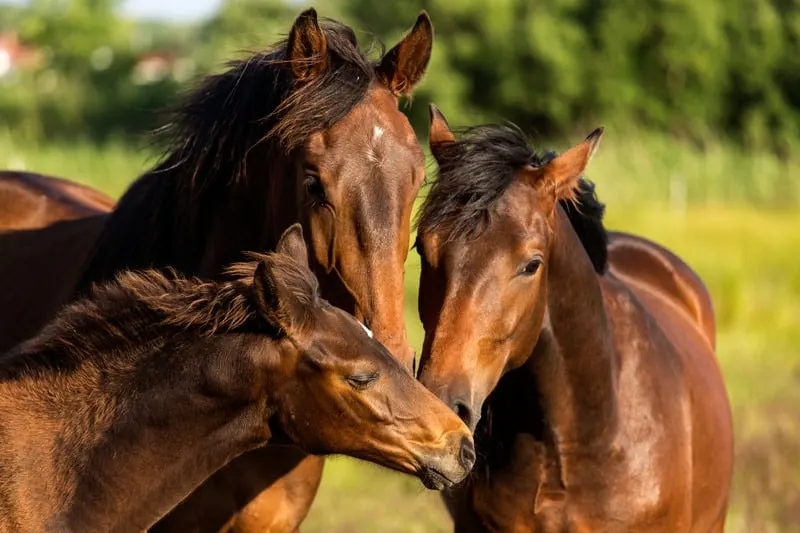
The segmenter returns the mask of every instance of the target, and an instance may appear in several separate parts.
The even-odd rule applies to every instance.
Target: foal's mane
[[[319,58],[324,66],[317,76],[301,85],[294,82],[286,39],[266,50],[243,60],[231,62],[225,72],[207,77],[171,113],[171,121],[156,134],[166,150],[162,162],[134,183],[111,214],[78,286],[79,292],[85,292],[93,282],[110,279],[118,269],[173,266],[185,273],[196,274],[214,221],[230,198],[246,198],[264,210],[269,181],[286,180],[285,174],[276,172],[275,162],[302,144],[311,133],[329,127],[346,116],[365,96],[370,85],[376,80],[375,65],[360,48],[353,30],[344,24],[328,20],[321,27],[325,35],[327,58]],[[259,159],[249,162],[262,168],[247,170],[248,154],[257,148]],[[239,215],[245,218],[257,216],[251,213]],[[245,248],[254,249],[259,243],[255,242]],[[264,221],[249,225],[260,228]]]
[[[540,154],[533,149],[523,131],[513,123],[503,125],[489,124],[464,129],[457,142],[442,147],[437,178],[432,184],[424,201],[417,220],[418,231],[424,232],[436,229],[443,232],[446,241],[473,236],[483,231],[498,201],[513,182],[519,169],[526,165],[541,167],[557,156],[551,151]],[[561,199],[560,203],[589,256],[596,271],[602,274],[607,268],[607,234],[603,224],[604,206],[597,197],[594,184],[581,177],[574,201]]]
[[[257,265],[263,261],[283,280],[296,298],[317,298],[317,279],[306,269],[281,254],[259,254],[247,252],[255,260],[231,265],[226,269],[226,281],[211,282],[183,276],[171,269],[165,270],[119,271],[111,281],[92,286],[87,297],[78,300],[65,307],[37,336],[0,357],[0,379],[10,379],[38,369],[69,370],[77,368],[83,362],[120,356],[151,347],[155,349],[184,333],[199,338],[224,333],[256,331],[276,337],[281,333],[263,318],[257,318],[257,308],[254,302],[253,280]]]

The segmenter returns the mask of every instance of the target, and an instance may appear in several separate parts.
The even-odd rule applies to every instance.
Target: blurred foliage
[[[729,138],[749,148],[767,148],[785,156],[800,139],[800,0],[742,0],[732,3],[709,0],[464,0],[409,0],[390,2],[367,0],[327,0],[313,3],[322,15],[344,20],[358,30],[373,32],[390,45],[409,28],[421,8],[430,12],[436,28],[436,43],[428,77],[415,98],[419,104],[436,101],[456,125],[503,118],[516,122],[530,132],[555,137],[586,130],[599,123],[631,124],[676,135],[702,148],[710,138]],[[144,131],[157,123],[152,111],[173,102],[190,75],[221,69],[226,60],[260,49],[284,36],[304,2],[281,0],[225,0],[217,14],[193,27],[122,20],[118,14],[119,0],[32,0],[27,7],[0,9],[0,28],[16,28],[25,43],[42,48],[47,60],[39,69],[0,80],[0,112],[6,124],[38,138],[73,137],[78,123],[83,134],[95,139]],[[167,51],[186,60],[182,73],[146,83],[132,83],[137,58],[150,51]],[[426,105],[414,105],[408,112],[419,132],[427,123]]]
[[[543,0],[414,0],[381,3],[370,0],[346,0],[348,20],[358,27],[372,28],[381,35],[399,35],[422,7],[430,13],[436,28],[435,58],[425,87],[416,98],[423,101],[434,100],[453,117],[469,117],[464,123],[473,123],[486,117],[511,119],[530,131],[550,136],[567,134],[579,127],[585,130],[598,122],[634,123],[676,134],[702,145],[712,132],[752,146],[767,147],[787,153],[798,134],[800,119],[800,13],[798,0],[743,0],[733,3],[710,0]],[[415,124],[424,125],[425,105],[414,109]]]

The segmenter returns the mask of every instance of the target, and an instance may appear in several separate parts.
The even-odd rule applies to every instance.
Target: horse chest
[[[611,459],[598,470],[593,462],[577,469],[563,465],[573,471],[573,480],[586,488],[579,490],[564,489],[558,462],[542,443],[527,435],[518,435],[507,463],[500,467],[486,468],[476,467],[468,484],[450,503],[461,502],[455,506],[456,533],[568,533],[628,531],[632,528],[638,531],[671,531],[662,527],[670,514],[661,498],[655,505],[641,504],[636,493],[643,485],[630,483],[624,454]]]

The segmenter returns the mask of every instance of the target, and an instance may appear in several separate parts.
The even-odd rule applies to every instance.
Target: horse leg
[[[299,533],[299,526],[307,515],[320,484],[324,461],[323,457],[307,456],[292,470],[263,491],[234,516],[227,533]]]
[[[190,531],[198,533],[289,533],[297,530],[308,512],[320,484],[324,461],[321,457],[311,456],[294,447],[267,446],[247,453],[235,459],[218,471],[154,526],[150,529],[150,533],[181,533]]]

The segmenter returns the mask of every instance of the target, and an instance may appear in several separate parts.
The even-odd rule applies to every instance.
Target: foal
[[[571,222],[560,203],[591,191],[579,180],[603,132],[596,130],[583,143],[548,161],[535,154],[518,128],[494,126],[478,127],[457,141],[439,112],[433,108],[430,141],[441,170],[421,210],[417,248],[422,259],[419,304],[425,335],[419,378],[475,430],[479,461],[467,482],[445,496],[458,533],[620,532],[707,533],[723,531],[732,471],[732,429],[729,403],[706,323],[653,288],[642,271],[639,277],[621,277],[605,264],[605,231],[599,224],[593,244],[586,242],[588,232]]]
[[[234,265],[229,270],[233,281],[208,282],[176,276],[170,278],[155,270],[121,273],[111,282],[93,288],[91,296],[70,305],[36,337],[0,358],[0,530],[20,532],[73,531],[80,533],[142,531],[151,526],[216,470],[238,455],[268,442],[296,445],[313,454],[343,453],[419,476],[428,487],[439,489],[464,479],[475,459],[470,430],[444,405],[418,383],[358,321],[318,297],[316,279],[307,266],[308,254],[299,224],[285,232],[274,254],[258,255],[259,261]]]

